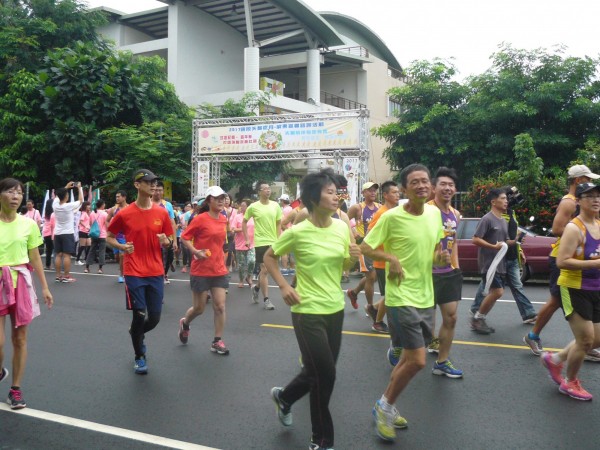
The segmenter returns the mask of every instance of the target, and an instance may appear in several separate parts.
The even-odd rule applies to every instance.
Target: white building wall
[[[244,48],[248,45],[244,36],[236,32],[222,22],[194,7],[186,5],[182,2],[177,2],[169,8],[169,59],[168,63],[169,81],[175,85],[181,100],[190,105],[199,105],[199,96],[210,93],[242,90],[244,85]]]
[[[357,79],[358,69],[349,69],[352,71],[338,71],[340,70],[332,71],[322,71],[321,82],[321,90],[331,94],[351,100],[356,101],[358,92]]]
[[[155,38],[147,34],[133,28],[125,26],[122,26],[121,41],[121,45],[128,45],[135,44],[152,40],[156,39]]]

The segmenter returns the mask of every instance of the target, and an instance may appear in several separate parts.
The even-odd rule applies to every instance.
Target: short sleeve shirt
[[[56,219],[56,224],[54,232],[55,235],[59,235],[74,234],[75,227],[74,226],[74,215],[81,205],[80,201],[62,203],[61,205],[58,197],[53,200],[53,208]]]
[[[17,215],[15,220],[10,223],[0,222],[0,267],[5,266],[14,266],[29,263],[29,250],[39,247],[43,242],[38,225],[35,221],[24,216]],[[16,287],[17,271],[11,271],[12,273],[14,286]]]
[[[206,259],[199,260],[194,257],[192,259],[190,274],[195,276],[208,277],[214,277],[228,275],[228,270],[224,263],[223,243],[226,237],[226,233],[227,219],[219,213],[216,219],[210,216],[208,212],[197,215],[183,233],[181,237],[186,240],[193,241],[194,248],[200,250],[210,250],[210,256]]]
[[[494,244],[508,240],[508,225],[506,221],[503,217],[498,218],[491,211],[482,217],[475,231],[474,236],[482,239],[489,243]],[[478,264],[480,273],[486,273],[490,266],[498,251],[493,249],[478,247]],[[505,261],[504,257],[497,267],[496,272],[502,275],[506,273]]]
[[[249,220],[250,218],[254,218],[255,231],[254,236],[256,247],[269,246],[273,244],[277,239],[277,222],[282,220],[282,212],[280,207],[276,202],[272,201],[265,205],[258,201],[248,206],[243,219]]]
[[[305,220],[282,233],[278,240],[271,246],[274,254],[280,256],[293,252],[296,259],[297,291],[300,297],[300,304],[291,307],[291,311],[295,313],[312,314],[332,314],[344,309],[344,295],[340,286],[344,260],[349,257],[349,249],[350,239],[347,226],[342,220],[332,220],[332,224],[326,228],[315,227],[310,220]]]
[[[161,246],[157,234],[163,233],[169,236],[173,235],[173,230],[170,218],[166,210],[154,204],[147,210],[139,208],[136,203],[131,203],[112,219],[107,230],[116,235],[122,232],[127,242],[132,242],[134,246],[134,252],[130,254],[124,252],[123,265],[124,276],[151,277],[164,275]]]
[[[403,268],[404,278],[400,284],[390,282],[386,283],[386,291],[385,302],[386,306],[411,306],[419,308],[429,308],[434,306],[432,273],[434,252],[437,245],[444,236],[440,214],[438,208],[425,204],[423,214],[416,216],[408,213],[402,205],[384,213],[375,226],[367,235],[364,242],[374,249],[383,244],[385,252],[395,255],[399,260]],[[386,276],[389,276],[389,264],[386,263]]]

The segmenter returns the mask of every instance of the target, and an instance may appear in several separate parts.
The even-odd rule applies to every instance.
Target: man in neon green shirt
[[[270,200],[271,189],[269,184],[264,181],[259,181],[256,185],[259,201],[249,205],[244,215],[242,226],[242,230],[247,248],[251,248],[247,228],[247,223],[252,217],[254,220],[254,239],[256,264],[260,266],[259,283],[252,290],[252,300],[258,304],[259,289],[263,294],[263,301],[265,310],[273,310],[274,306],[269,299],[268,294],[268,274],[263,262],[264,255],[267,250],[277,239],[281,232],[281,226],[282,210],[276,202]]]
[[[434,296],[432,277],[433,265],[444,265],[450,262],[448,251],[441,251],[440,241],[444,235],[440,214],[437,208],[426,204],[431,191],[430,172],[424,165],[412,164],[403,169],[400,175],[402,187],[408,202],[383,214],[361,245],[361,252],[374,260],[385,260],[387,277],[385,302],[392,341],[400,340],[404,349],[401,359],[392,372],[391,379],[381,399],[377,401],[373,410],[378,436],[385,440],[394,440],[396,436],[395,430],[402,422],[394,404],[397,398],[415,375],[426,365],[426,346],[432,337]],[[383,245],[383,250],[374,250]]]

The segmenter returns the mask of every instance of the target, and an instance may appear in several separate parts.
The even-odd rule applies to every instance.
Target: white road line
[[[57,423],[120,437],[137,441],[144,442],[171,448],[189,450],[187,449],[204,450],[218,450],[218,449],[190,443],[125,429],[101,424],[46,412],[28,408],[12,411],[8,405],[4,403],[0,403],[0,410],[9,412],[15,414],[23,415]]]

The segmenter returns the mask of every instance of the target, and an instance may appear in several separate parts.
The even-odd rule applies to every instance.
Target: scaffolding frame
[[[202,186],[199,186],[198,177],[199,168],[201,164],[210,164],[210,178],[213,184],[220,185],[221,175],[221,167],[222,163],[241,162],[274,161],[309,160],[314,159],[331,159],[335,161],[334,172],[343,174],[343,158],[358,158],[359,162],[357,182],[359,187],[368,180],[369,136],[368,120],[370,111],[366,109],[357,109],[355,110],[344,110],[329,112],[303,113],[294,113],[275,115],[206,119],[197,119],[193,120],[192,153],[192,190],[193,196],[204,195]],[[349,118],[356,118],[359,125],[359,143],[358,148],[317,150],[313,149],[304,149],[257,153],[214,153],[210,154],[200,151],[198,143],[198,129],[203,128],[230,126],[260,125],[281,124],[291,122],[298,122],[320,120],[324,121]]]

